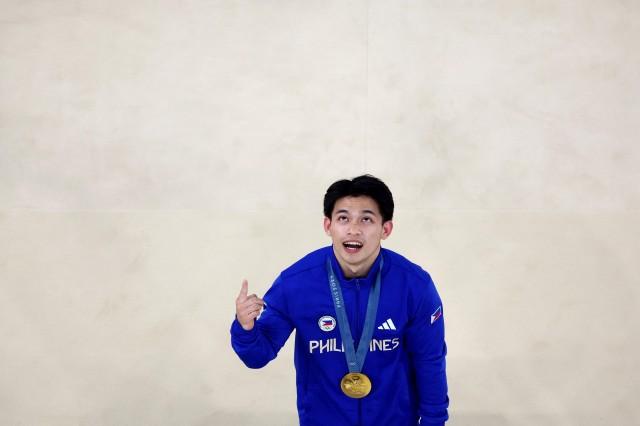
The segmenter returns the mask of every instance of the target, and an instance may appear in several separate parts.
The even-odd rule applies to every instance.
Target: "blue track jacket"
[[[394,426],[443,425],[448,418],[448,402],[445,366],[446,346],[444,339],[444,320],[441,300],[428,273],[398,254],[383,248],[366,278],[345,279],[331,247],[325,247],[309,254],[282,272],[264,296],[266,306],[252,330],[246,332],[235,319],[231,327],[231,345],[238,355],[249,368],[261,368],[274,358],[295,328],[295,357],[298,414],[301,426]],[[373,336],[362,370],[372,381],[372,393],[361,399],[350,398],[341,392],[340,381],[348,370],[327,277],[326,258],[330,258],[341,285],[347,314],[356,349],[362,332],[370,287],[374,284],[379,269],[380,255],[384,257],[380,298]]]

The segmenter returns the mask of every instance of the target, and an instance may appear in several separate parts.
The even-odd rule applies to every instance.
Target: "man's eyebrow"
[[[361,211],[361,214],[369,214],[376,215],[376,212],[372,210],[368,209],[365,209]],[[349,210],[345,209],[340,209],[336,211],[335,210],[334,214],[345,213],[349,214],[350,213]]]

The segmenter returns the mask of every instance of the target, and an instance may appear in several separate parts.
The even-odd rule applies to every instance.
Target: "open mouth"
[[[343,242],[343,246],[348,253],[355,253],[357,252],[363,247],[363,243],[358,241],[345,241],[347,242]]]

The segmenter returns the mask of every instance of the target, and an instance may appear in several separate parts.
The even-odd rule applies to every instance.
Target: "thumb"
[[[242,282],[242,284],[240,292],[238,297],[241,299],[245,299],[247,297],[248,289],[248,282],[245,278]]]

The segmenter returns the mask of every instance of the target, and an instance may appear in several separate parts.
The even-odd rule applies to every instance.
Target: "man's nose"
[[[351,223],[350,222],[348,229],[348,234],[353,235],[358,235],[361,233],[361,229],[360,228],[357,224]]]

